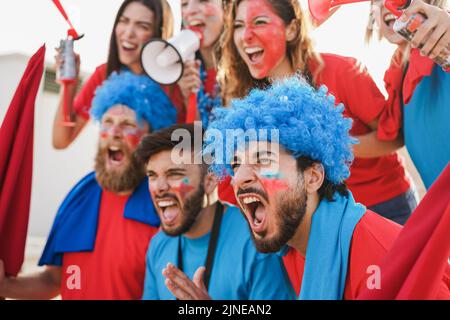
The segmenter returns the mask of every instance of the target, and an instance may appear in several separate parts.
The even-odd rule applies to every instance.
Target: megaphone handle
[[[197,93],[191,93],[188,100],[187,111],[186,118],[186,122],[187,124],[192,123],[197,119],[198,110],[197,103]]]
[[[64,81],[63,84],[63,118],[62,125],[71,127],[75,126],[75,122],[72,120],[71,107],[70,108],[71,102],[71,96],[69,88],[70,81]]]

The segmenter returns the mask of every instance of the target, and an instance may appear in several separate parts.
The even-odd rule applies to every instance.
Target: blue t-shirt
[[[297,298],[291,285],[280,256],[273,254],[265,254],[257,252],[250,235],[249,226],[237,207],[227,206],[224,212],[210,280],[209,293],[212,298],[218,300],[289,300]],[[143,299],[154,300],[164,300],[175,299],[164,283],[165,278],[162,274],[162,270],[170,262],[177,266],[178,237],[171,237],[160,231],[152,238],[147,255]],[[195,271],[205,263],[210,236],[209,232],[208,234],[199,238],[192,239],[182,236],[183,265],[185,274],[192,280]]]
[[[431,75],[423,78],[416,88],[410,101],[404,108],[404,130],[405,144],[412,159],[427,189],[432,185],[450,160],[450,74],[443,71],[440,67],[436,65]]]

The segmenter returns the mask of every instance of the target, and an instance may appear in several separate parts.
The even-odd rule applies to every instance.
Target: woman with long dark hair
[[[173,23],[169,7],[165,0],[125,0],[118,10],[111,35],[109,52],[107,63],[99,66],[83,86],[80,92],[76,93],[77,83],[69,87],[71,97],[70,101],[74,116],[75,127],[62,126],[63,112],[63,98],[61,93],[60,100],[53,127],[53,146],[58,149],[64,149],[73,142],[89,120],[89,112],[96,88],[114,71],[119,72],[127,69],[136,74],[142,74],[143,72],[140,61],[140,53],[143,45],[153,37],[167,38],[171,36]],[[56,59],[57,68],[63,62],[58,52]],[[80,67],[80,57],[76,55],[78,77]]]

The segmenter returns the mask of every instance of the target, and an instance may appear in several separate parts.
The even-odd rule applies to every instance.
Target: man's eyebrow
[[[171,168],[167,170],[167,173],[185,173],[186,171],[186,169],[182,168]]]
[[[265,156],[270,157],[275,156],[277,155],[273,152],[269,150],[264,150],[262,151],[258,151],[256,154],[257,157],[261,157]]]

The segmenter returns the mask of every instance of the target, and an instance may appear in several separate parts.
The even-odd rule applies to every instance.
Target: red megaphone
[[[310,12],[312,17],[315,21],[318,26],[325,21],[329,16],[337,10],[340,5],[361,2],[366,2],[371,0],[308,0],[308,4]],[[398,17],[401,15],[401,11],[398,10],[405,8],[410,4],[411,0],[385,0],[384,4],[387,9],[389,9],[392,13]]]

